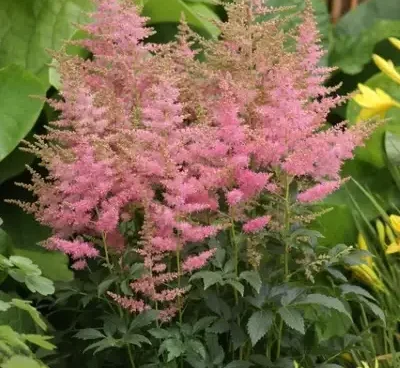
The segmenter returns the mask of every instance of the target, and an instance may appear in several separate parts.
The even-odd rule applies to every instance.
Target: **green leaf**
[[[342,285],[341,284],[340,288],[342,291],[342,295],[353,294],[360,295],[365,297],[374,301],[376,301],[376,300],[368,291],[363,288],[356,285],[346,284]]]
[[[124,341],[129,344],[136,345],[136,346],[141,347],[143,343],[150,345],[152,345],[149,339],[142,335],[138,334],[126,334],[128,335],[124,336]]]
[[[41,275],[41,271],[37,265],[33,264],[33,262],[29,259],[25,257],[17,256],[10,256],[9,258],[10,262],[20,269],[26,274],[28,275],[37,276]]]
[[[113,276],[101,282],[98,286],[98,288],[97,293],[99,297],[105,293],[109,288],[118,278],[117,276]]]
[[[80,330],[77,334],[76,334],[73,336],[79,339],[86,340],[90,340],[104,338],[105,336],[104,334],[97,330],[92,328],[88,328]]]
[[[239,282],[235,280],[231,279],[224,282],[227,284],[229,284],[240,293],[240,294],[243,298],[244,292],[244,285]]]
[[[166,351],[168,353],[167,362],[170,362],[175,359],[179,357],[185,353],[185,348],[181,340],[175,339],[167,339],[161,344],[159,350],[159,354],[161,354]]]
[[[148,331],[151,335],[157,339],[165,339],[171,337],[171,333],[167,330],[160,328],[153,328],[149,330]]]
[[[199,279],[203,279],[204,285],[204,290],[208,289],[211,286],[217,283],[222,283],[223,281],[221,274],[221,273],[217,272],[207,271],[200,271],[191,276],[189,280],[189,282],[193,280]]]
[[[43,366],[41,365],[35,360],[31,358],[24,356],[20,355],[16,355],[11,358],[4,363],[3,363],[1,367],[4,368],[43,368]]]
[[[196,322],[193,327],[193,333],[199,332],[205,329],[211,325],[217,318],[216,316],[206,316],[197,321]]]
[[[0,70],[0,119],[1,123],[0,136],[0,161],[9,155],[19,143],[29,132],[32,128],[38,117],[43,105],[43,101],[37,98],[33,98],[32,95],[40,96],[44,96],[46,89],[39,79],[27,71],[16,65],[11,65]]]
[[[10,253],[13,246],[13,243],[11,237],[2,229],[0,229],[0,254],[6,256],[8,256]]]
[[[8,325],[12,328],[19,333],[33,333],[37,330],[35,325],[33,321],[27,313],[19,308],[15,308],[11,307],[6,311],[2,311],[0,314],[0,325]],[[0,291],[0,300],[7,303],[11,306],[13,306],[11,302],[12,298],[11,296],[5,293]]]
[[[207,328],[207,332],[218,334],[224,333],[228,331],[230,327],[228,322],[227,321],[223,319],[219,319],[214,323],[213,324],[211,327]]]
[[[251,316],[247,324],[247,329],[253,346],[263,337],[264,337],[271,327],[274,320],[274,314],[270,311],[257,311]]]
[[[245,271],[240,274],[239,278],[247,281],[253,288],[255,290],[257,294],[260,293],[262,282],[259,273],[256,271]]]
[[[206,359],[206,350],[204,346],[201,341],[193,339],[190,339],[187,343],[188,348],[190,349],[197,354],[204,360]]]
[[[184,14],[186,22],[197,29],[205,31],[209,36],[216,37],[219,35],[219,29],[211,20],[219,20],[218,16],[206,5],[201,3],[191,3],[187,4],[181,0],[169,0],[167,9],[163,0],[147,0],[143,9],[142,14],[150,18],[150,23],[151,25],[159,23],[179,23],[182,13]]]
[[[360,297],[360,301],[377,317],[386,325],[386,319],[384,311],[380,308],[377,304],[373,303],[365,298],[364,297]]]
[[[51,233],[50,229],[44,227],[37,223],[32,216],[25,213],[17,206],[4,203],[0,203],[0,216],[4,221],[4,229],[11,238],[14,245],[12,252],[15,255],[26,257],[39,267],[42,272],[42,275],[54,281],[63,281],[65,282],[73,280],[73,274],[68,268],[69,259],[66,255],[56,251],[49,251],[45,249],[37,243],[47,239]]]
[[[374,49],[375,45],[381,41],[385,40],[390,37],[400,37],[400,21],[380,20],[375,23],[375,24],[358,36],[353,36],[346,34],[335,34],[335,40],[334,47],[330,54],[329,61],[331,65],[337,66],[346,73],[353,75],[359,73],[363,70],[364,65],[370,62]]]
[[[246,361],[240,361],[236,360],[229,363],[229,364],[224,367],[226,368],[248,368],[254,365],[253,363]]]
[[[48,341],[48,340],[53,338],[50,336],[46,336],[34,334],[23,334],[22,336],[25,340],[38,346],[46,350],[52,350],[56,349],[56,346],[49,342]]]
[[[3,301],[1,299],[0,301],[0,311],[3,312],[7,311],[11,306],[11,304]]]
[[[64,41],[70,39],[75,32],[74,24],[81,23],[87,20],[86,12],[92,10],[92,3],[88,0],[16,0],[12,2],[0,2],[0,40],[1,46],[0,67],[11,63],[15,63],[39,76],[44,83],[48,86],[48,66],[52,60],[48,50],[59,50]]]
[[[330,54],[330,61],[331,65],[337,65],[343,69],[346,73],[353,74],[360,72],[365,64],[370,60],[373,49],[376,43],[390,36],[395,36],[399,34],[400,28],[399,19],[400,21],[400,3],[396,0],[387,0],[383,2],[379,0],[370,0],[364,2],[341,18],[334,29],[334,46]]]
[[[282,307],[277,311],[287,326],[301,333],[301,334],[305,334],[305,328],[304,319],[299,311],[296,310],[292,308]]]
[[[295,303],[294,305],[310,304],[314,305],[321,306],[331,309],[334,309],[341,313],[342,313],[347,316],[351,321],[352,319],[351,314],[348,312],[344,305],[339,299],[321,294],[308,294],[304,299],[300,301]]]
[[[134,318],[130,326],[129,330],[131,331],[135,329],[139,329],[150,324],[156,320],[159,314],[159,312],[155,310],[149,310],[141,313]]]
[[[42,295],[52,295],[55,291],[54,285],[52,281],[44,277],[40,276],[29,276],[25,278],[25,283],[28,288],[31,292],[37,292],[41,294]]]
[[[43,320],[39,312],[27,302],[23,300],[13,298],[11,301],[11,304],[18,308],[27,312],[28,312],[31,317],[36,324],[38,326],[43,330],[47,331],[47,326],[45,322]]]

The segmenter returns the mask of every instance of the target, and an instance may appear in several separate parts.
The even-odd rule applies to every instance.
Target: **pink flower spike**
[[[243,231],[247,233],[255,233],[262,230],[269,222],[271,218],[271,216],[263,216],[251,220],[247,222],[243,225]]]
[[[200,254],[196,256],[189,256],[185,261],[182,266],[182,269],[187,272],[191,272],[198,269],[202,268],[207,262],[215,253],[216,249],[210,249],[212,250],[205,251]]]
[[[241,191],[237,189],[235,189],[227,193],[227,200],[228,204],[232,206],[238,204],[243,198],[244,197],[244,193]]]
[[[318,184],[312,187],[304,192],[300,193],[297,198],[301,202],[311,202],[320,201],[340,187],[342,181],[329,181]]]

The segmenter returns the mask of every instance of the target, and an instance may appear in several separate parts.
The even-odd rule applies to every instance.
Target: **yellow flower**
[[[390,37],[389,40],[396,48],[400,49],[400,40],[396,38],[392,37]]]
[[[358,84],[358,86],[360,93],[354,96],[354,100],[362,107],[358,120],[365,120],[377,115],[382,116],[392,107],[400,107],[400,103],[397,102],[390,96],[382,90],[378,88],[374,90],[362,84]],[[399,79],[400,81],[400,74]]]
[[[390,223],[392,227],[396,232],[400,233],[400,216],[394,215],[389,215]]]
[[[382,282],[379,278],[375,271],[370,267],[364,264],[359,264],[361,265],[352,266],[351,268],[355,277],[364,283],[379,291],[385,291],[385,288]]]
[[[400,253],[400,245],[399,241],[395,242],[392,242],[387,248],[385,252],[385,254],[389,254]]]
[[[358,243],[357,241],[358,247],[359,249],[368,251],[369,250],[365,239],[363,235],[360,232],[358,235]],[[367,263],[369,267],[372,267],[373,263],[372,258],[371,256],[365,256],[367,257],[363,257],[363,258]]]
[[[378,68],[389,77],[396,82],[400,84],[400,75],[396,70],[395,66],[391,60],[386,60],[379,56],[379,55],[373,54],[373,59]]]
[[[341,354],[341,358],[342,358],[347,361],[351,363],[355,362],[354,361],[353,358],[351,354],[346,352],[347,353],[343,353]]]

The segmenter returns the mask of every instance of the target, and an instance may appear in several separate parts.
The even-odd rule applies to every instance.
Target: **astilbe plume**
[[[195,36],[184,23],[177,41],[163,47],[143,42],[151,33],[132,1],[97,0],[97,10],[92,16],[92,23],[82,28],[92,37],[79,43],[94,53],[92,61],[58,54],[58,60],[62,83],[62,101],[49,101],[62,114],[33,149],[49,172],[45,179],[34,173],[31,189],[37,197],[36,203],[22,205],[42,223],[52,228],[54,233],[45,246],[71,255],[76,269],[84,267],[86,258],[96,257],[100,245],[118,253],[131,246],[143,259],[147,272],[131,284],[135,299],[109,294],[113,299],[132,312],[140,312],[152,307],[153,303],[164,303],[162,318],[172,318],[178,307],[177,302],[187,290],[172,286],[181,275],[203,267],[213,255],[214,249],[188,255],[185,244],[205,240],[233,222],[244,222],[243,231],[250,233],[262,231],[275,213],[255,218],[251,210],[257,199],[269,193],[282,194],[284,176],[316,185],[298,196],[301,201],[320,200],[338,187],[342,161],[351,157],[353,148],[361,143],[370,130],[363,123],[346,130],[341,128],[324,129],[327,111],[343,100],[331,94],[335,91],[321,85],[331,70],[317,66],[322,54],[315,24],[309,5],[295,36],[297,47],[291,51],[284,46],[290,36],[280,32],[282,19],[256,23],[256,18],[270,11],[259,3],[253,8],[243,0],[228,6],[229,22],[219,24],[222,33],[219,40],[198,40],[204,51],[205,61],[199,62],[191,48]],[[139,244],[128,244],[118,231],[120,223],[135,215],[131,208],[139,208],[145,214]],[[177,268],[174,272],[167,272],[166,259],[169,254],[179,254]],[[204,212],[219,218],[219,226],[204,220]],[[221,216],[221,203],[225,198],[229,213]]]

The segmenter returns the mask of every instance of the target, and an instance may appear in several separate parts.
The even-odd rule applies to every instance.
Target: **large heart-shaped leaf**
[[[74,24],[84,22],[87,18],[86,12],[92,10],[92,1],[88,0],[15,0],[11,1],[0,1],[0,67],[13,63],[20,65],[37,75],[48,85],[48,65],[52,59],[47,50],[57,50],[62,46],[63,42],[71,37],[76,29]]]
[[[400,2],[397,0],[370,0],[361,4],[352,11],[348,12],[337,24],[334,30],[334,47],[330,54],[330,64],[338,66],[346,73],[351,74],[359,73],[369,61],[375,45],[390,36],[396,36],[400,35]]]
[[[209,35],[207,36],[217,37],[219,33],[218,27],[211,21],[220,19],[209,6],[200,2],[186,3],[182,0],[168,0],[168,6],[164,0],[147,0],[145,3],[142,14],[150,19],[149,23],[152,25],[162,23],[179,23],[179,22],[183,13],[184,14],[186,22],[193,27],[200,31],[204,31]]]
[[[36,121],[43,106],[43,101],[37,97],[33,98],[32,96],[45,96],[46,88],[40,81],[40,80],[31,73],[23,69],[20,66],[12,65],[0,70],[0,161],[10,154],[22,139],[29,133]]]

